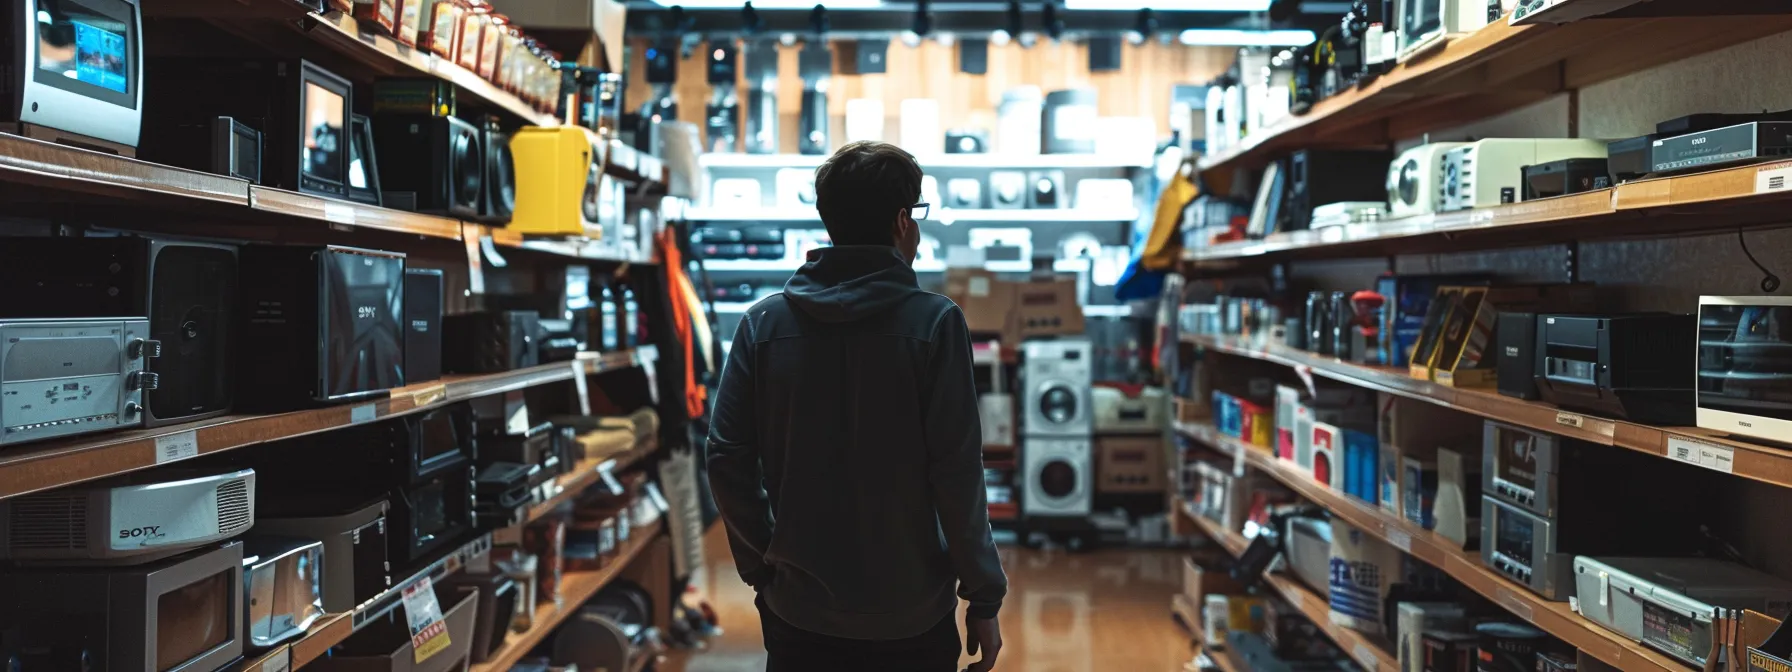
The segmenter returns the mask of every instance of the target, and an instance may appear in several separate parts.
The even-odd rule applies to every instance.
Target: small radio
[[[77,485],[0,501],[0,560],[54,562],[82,561],[137,565],[241,534],[255,523],[256,472],[250,468],[219,473],[190,470],[160,470],[139,472],[96,483]]]
[[[158,387],[159,375],[146,370],[147,362],[161,355],[162,343],[151,339],[148,319],[107,319],[32,319],[0,320],[0,429],[0,445],[143,425],[145,417],[144,395]]]
[[[1443,171],[1443,158],[1447,152],[1465,144],[1457,142],[1439,142],[1426,144],[1411,148],[1400,154],[1388,167],[1386,181],[1387,199],[1389,206],[1389,216],[1395,218],[1431,213],[1436,210],[1441,193],[1440,184]]]
[[[987,133],[976,130],[951,130],[946,133],[944,151],[948,154],[963,154],[984,153],[988,151],[988,142]]]

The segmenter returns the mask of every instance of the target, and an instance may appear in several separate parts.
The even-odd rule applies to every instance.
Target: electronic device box
[[[141,318],[63,319],[0,319],[0,445],[143,425],[145,393],[156,389],[158,376],[146,369],[147,362],[159,356],[163,345],[151,338],[149,321]]]
[[[1544,314],[1537,319],[1534,376],[1541,399],[1565,408],[1594,412],[1635,422],[1682,427],[1695,421],[1694,374],[1689,369],[1696,359],[1698,333],[1695,316],[1667,314],[1572,315]]]
[[[359,496],[345,497],[337,493],[308,493],[296,496],[263,497],[254,530],[256,534],[269,534],[320,540],[323,546],[322,591],[324,609],[330,613],[349,612],[388,589],[391,584],[386,516],[389,506],[383,492],[375,499]]]
[[[0,500],[0,559],[21,562],[76,562],[133,564],[151,561],[235,536],[249,529],[255,522],[256,471],[247,468],[220,472],[177,469],[138,472],[110,479]]]
[[[404,386],[404,253],[336,246],[295,246],[249,245],[242,248],[238,342],[258,344],[253,348],[238,348],[237,371],[255,371],[237,378],[237,400],[244,409],[261,412],[288,411],[314,405],[344,403],[386,396],[389,389]]]
[[[1770,615],[1786,615],[1792,608],[1792,582],[1728,561],[1700,558],[1581,557],[1573,559],[1579,612],[1588,619],[1637,642],[1650,646],[1697,668],[1705,667],[1714,642],[1720,635],[1712,629],[1717,607],[1736,610],[1747,609]]]
[[[1444,154],[1439,181],[1441,189],[1438,211],[1450,211],[1493,206],[1516,202],[1520,199],[1523,176],[1523,167],[1566,159],[1588,158],[1605,159],[1607,149],[1605,141],[1580,139],[1488,138],[1451,149]]]
[[[481,130],[471,124],[452,116],[384,114],[375,119],[377,152],[386,159],[381,166],[381,185],[390,206],[413,211],[470,219],[479,218],[485,194],[484,169],[487,158],[481,144]]]

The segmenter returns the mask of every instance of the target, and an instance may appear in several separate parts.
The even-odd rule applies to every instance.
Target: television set
[[[141,21],[138,0],[12,0],[0,8],[0,44],[0,76],[0,120],[18,122],[20,134],[132,155],[139,142],[143,107]]]
[[[1769,296],[1701,296],[1698,317],[1696,408],[1696,424],[1701,428],[1792,444],[1792,298]]]

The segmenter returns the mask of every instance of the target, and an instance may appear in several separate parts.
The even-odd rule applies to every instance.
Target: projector
[[[251,468],[238,471],[157,470],[0,501],[0,561],[84,561],[109,564],[134,564],[152,561],[241,534],[254,523],[255,473]]]

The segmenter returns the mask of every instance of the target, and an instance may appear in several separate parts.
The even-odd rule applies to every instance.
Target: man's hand
[[[989,672],[993,669],[1002,644],[1002,639],[998,622],[996,618],[984,619],[973,618],[967,615],[965,619],[966,631],[966,652],[970,655],[977,655],[981,648],[982,658],[968,667],[966,672]]]

